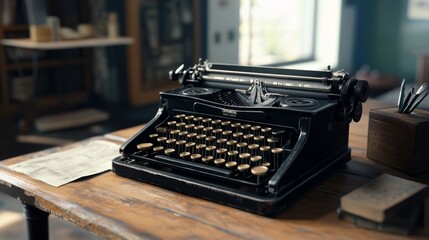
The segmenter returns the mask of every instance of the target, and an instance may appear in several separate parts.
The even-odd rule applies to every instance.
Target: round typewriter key
[[[220,138],[222,134],[222,132],[223,130],[219,128],[217,129],[215,129],[212,131],[214,135],[218,138]]]
[[[193,115],[188,115],[190,116],[186,116],[185,119],[186,121],[190,123],[191,122],[193,122],[191,121],[195,118],[194,117]]]
[[[167,148],[169,149],[165,149],[165,151],[164,151],[166,155],[171,156],[174,154],[176,150],[172,148]]]
[[[175,141],[176,143],[176,139],[172,138],[171,139],[167,139],[166,141],[167,145],[169,148],[173,148],[174,146]]]
[[[225,167],[232,169],[233,168],[237,166],[238,165],[237,162],[233,161],[230,161],[225,163]]]
[[[199,134],[201,134],[204,128],[204,126],[202,125],[198,125],[194,127],[194,130]]]
[[[197,142],[201,144],[205,142],[206,135],[204,134],[200,134],[196,136]]]
[[[194,130],[195,124],[187,124],[186,123],[185,128],[187,131],[191,131],[193,128]]]
[[[209,155],[213,156],[217,147],[212,145],[213,146],[207,146],[206,149],[207,155]]]
[[[221,124],[221,120],[217,119],[215,120],[213,120],[212,123],[214,126],[220,125]]]
[[[227,139],[223,138],[219,139],[216,140],[216,141],[219,145],[221,147],[226,147],[226,145]]]
[[[137,145],[137,149],[145,151],[143,150],[146,150],[151,149],[153,146],[153,144],[151,143],[141,143]]]
[[[212,119],[210,118],[206,118],[202,120],[204,126],[207,126],[205,127],[211,126],[211,123]]]
[[[265,166],[256,166],[251,168],[251,173],[256,176],[263,176],[268,172],[268,168]]]
[[[205,144],[199,144],[194,147],[196,148],[198,153],[201,154],[203,154],[205,150],[206,146]]]
[[[163,127],[157,127],[155,130],[156,132],[164,136],[165,136],[165,135],[167,132],[168,131],[167,128]]]
[[[269,160],[271,147],[269,146],[261,146],[260,149],[263,159],[268,160]]]
[[[184,151],[184,149],[186,142],[185,140],[180,140],[176,141],[176,143],[177,147],[178,145],[178,150],[180,151]]]
[[[220,156],[225,157],[225,156],[228,151],[226,148],[218,148],[216,151],[216,153]]]
[[[251,130],[256,132],[261,130],[261,126],[255,125],[256,126],[252,126],[251,129]]]
[[[190,152],[181,152],[179,155],[180,157],[186,160],[190,158],[191,154]]]
[[[243,135],[244,142],[245,141],[249,143],[254,137],[254,135],[252,134],[247,134]]]
[[[175,121],[170,121],[166,123],[168,124],[166,125],[170,126],[174,126],[178,123]]]
[[[271,166],[270,162],[264,162],[260,165],[263,166],[264,166],[268,168]]]
[[[238,157],[239,152],[235,150],[232,150],[227,152],[228,158],[229,161],[233,161],[237,160],[237,155]]]
[[[264,166],[256,166],[251,168],[251,173],[256,176],[257,176],[257,183],[259,183],[260,179],[260,177],[266,175],[268,171],[268,168]]]
[[[243,124],[245,125],[241,125],[241,130],[242,128],[243,132],[248,133],[251,127],[251,125],[249,124]]]
[[[183,122],[179,122],[181,123],[177,123],[176,126],[179,130],[183,131],[184,130],[184,126],[187,124]]]
[[[171,136],[178,136],[178,134],[182,131],[178,130],[171,130],[170,132]]]
[[[154,139],[155,139],[160,135],[156,134],[151,134],[150,133],[149,138]]]
[[[208,136],[204,139],[209,143],[211,143],[215,141],[216,139],[216,137],[214,136]]]
[[[229,121],[223,121],[221,124],[222,128],[225,130],[229,130],[231,125],[231,122]]]
[[[198,123],[201,122],[203,118],[201,117],[194,117],[194,122]]]
[[[178,137],[179,135],[179,139],[185,140],[187,135],[188,135],[188,131],[181,131],[180,133],[179,131]]]
[[[244,152],[247,147],[248,144],[245,142],[239,142],[241,143],[237,143],[237,150],[240,152]]]
[[[208,163],[212,162],[214,158],[212,157],[214,156],[206,156],[202,158],[202,160],[203,162],[208,164]]]
[[[247,163],[249,158],[250,158],[251,155],[248,153],[240,153],[239,155],[240,163]]]
[[[241,127],[241,123],[233,123],[232,122],[231,127],[233,130],[237,130]]]
[[[259,145],[257,144],[251,144],[249,145],[248,146],[248,147],[252,155],[255,155],[256,153],[259,149]]]
[[[254,139],[254,142],[260,145],[262,145],[264,143],[265,137],[263,136],[254,136],[253,141]]]
[[[236,140],[229,140],[225,143],[227,144],[227,148],[230,150],[234,150],[236,146],[237,142]]]
[[[201,155],[199,154],[192,154],[190,157],[191,160],[194,161],[198,161],[201,157]]]
[[[184,119],[186,115],[184,114],[179,114],[174,117],[180,120],[183,120]]]
[[[160,144],[164,143],[167,139],[167,137],[158,137],[157,140],[157,142],[161,143]]]
[[[192,140],[198,135],[196,133],[189,133],[185,136],[189,139],[187,140]]]
[[[271,147],[275,147],[277,146],[279,142],[279,138],[273,137],[272,138],[268,138],[267,141]]]
[[[192,151],[194,146],[196,146],[195,142],[187,142],[185,145],[186,150],[190,152],[194,152]]]
[[[242,136],[244,135],[243,132],[235,132],[234,134],[233,132],[233,136],[237,141],[241,141]]]
[[[205,132],[205,134],[210,134],[212,132],[213,128],[214,127],[205,127],[204,129],[203,127],[203,132]]]
[[[263,128],[261,130],[262,134],[266,137],[270,137],[269,134],[271,132],[272,128],[268,127]]]
[[[223,136],[227,137],[231,135],[232,133],[232,131],[230,130],[225,130],[227,131],[223,131],[222,134]]]
[[[262,159],[263,158],[259,155],[254,155],[256,156],[252,156],[250,159],[250,161],[253,162],[251,163],[255,165],[259,165],[259,164]]]
[[[217,165],[223,165],[225,163],[225,159],[223,158],[218,158],[214,160],[214,164]]]
[[[238,165],[237,169],[241,172],[245,172],[250,168],[249,164],[241,164],[239,165]]]
[[[162,146],[157,146],[153,148],[153,151],[159,154],[162,154],[160,153],[164,152],[164,147]]]
[[[282,152],[283,154],[283,149],[281,148],[274,148],[270,151],[274,154],[273,168],[276,169],[279,167],[279,164],[281,160]]]

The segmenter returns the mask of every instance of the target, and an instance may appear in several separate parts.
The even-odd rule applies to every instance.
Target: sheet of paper
[[[112,163],[112,159],[119,156],[119,145],[112,142],[100,140],[93,140],[73,148],[39,157],[12,165],[8,166],[15,171],[24,173],[34,178],[56,187],[60,186],[80,178],[103,172],[111,169]]]

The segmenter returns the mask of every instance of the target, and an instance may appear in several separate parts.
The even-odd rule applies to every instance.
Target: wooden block
[[[429,111],[417,110],[410,114],[403,114],[397,113],[397,108],[388,108],[384,109],[371,110],[369,117],[368,144],[367,153],[368,158],[377,161],[394,168],[407,174],[413,175],[429,171],[429,148],[427,144],[429,137]]]
[[[352,191],[341,198],[340,202],[342,210],[355,215],[380,223],[393,218],[402,210],[408,207],[412,209],[414,207],[422,206],[425,193],[426,185],[419,183],[396,177],[391,175],[383,174],[377,178]]]

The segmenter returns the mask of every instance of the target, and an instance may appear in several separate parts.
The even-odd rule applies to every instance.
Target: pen
[[[398,100],[398,111],[400,111],[402,109],[403,105],[403,103],[405,95],[405,78],[404,78],[401,84]]]
[[[408,114],[410,113],[410,110],[411,108],[414,104],[417,99],[422,93],[426,91],[428,86],[427,83],[423,83],[425,84],[421,85],[414,95],[413,95],[403,112],[403,113]]]
[[[405,107],[406,106],[407,106],[409,100],[414,91],[414,87],[411,87],[411,88],[408,93],[406,97],[405,98],[404,103],[403,101],[402,107],[399,112],[402,113],[404,113]]]
[[[425,91],[427,92],[413,104],[408,112],[409,113],[410,113],[422,102],[425,97],[426,99],[426,97],[429,93],[429,91]]]

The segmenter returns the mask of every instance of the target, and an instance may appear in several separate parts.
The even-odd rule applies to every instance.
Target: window
[[[273,0],[241,0],[240,7],[240,29],[239,52],[239,63],[247,65],[264,65],[279,66],[288,63],[294,63],[313,60],[315,55],[316,4],[316,0],[287,0],[283,1]]]

